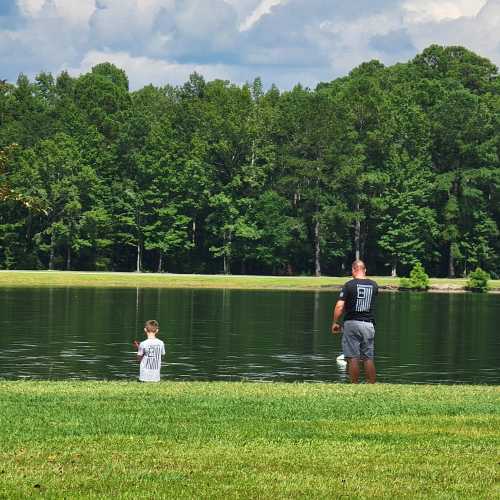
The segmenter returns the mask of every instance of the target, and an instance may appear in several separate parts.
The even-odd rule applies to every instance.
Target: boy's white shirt
[[[143,356],[140,363],[140,371],[139,380],[146,382],[156,382],[160,381],[160,373],[162,358],[165,353],[165,347],[164,342],[157,338],[150,338],[141,342],[138,349],[138,355]]]

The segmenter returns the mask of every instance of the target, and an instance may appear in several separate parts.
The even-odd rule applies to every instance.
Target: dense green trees
[[[345,77],[308,89],[299,85],[283,93],[273,86],[265,92],[259,79],[241,87],[222,80],[207,82],[196,73],[181,87],[147,87],[131,93],[125,72],[108,63],[100,64],[82,76],[40,74],[32,81],[22,74],[15,85],[0,82],[0,268],[27,268],[290,274],[341,274],[355,256],[366,259],[371,272],[405,274],[420,261],[432,275],[460,276],[479,266],[494,276],[500,275],[500,87],[497,69],[491,62],[461,47],[431,46],[408,63],[385,68],[378,60],[362,64]]]

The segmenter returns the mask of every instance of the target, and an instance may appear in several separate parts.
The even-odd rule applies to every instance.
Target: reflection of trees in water
[[[297,367],[297,373],[324,380],[339,380],[334,358],[341,340],[329,334],[332,309],[337,293],[226,290],[90,289],[68,287],[9,290],[0,290],[0,315],[4,326],[0,340],[0,376],[24,376],[64,378],[71,376],[102,378],[135,377],[138,371],[130,341],[143,339],[143,321],[154,318],[160,321],[160,336],[167,346],[167,362],[162,374],[171,376],[213,378],[219,375],[238,377],[250,373],[255,378]],[[470,294],[381,293],[378,297],[376,351],[381,381],[418,382],[452,379],[458,382],[491,382],[499,374],[496,359],[499,347],[497,329],[500,296],[482,296]]]

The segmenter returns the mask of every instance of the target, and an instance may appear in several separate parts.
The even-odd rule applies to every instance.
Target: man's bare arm
[[[345,311],[345,301],[343,300],[338,300],[335,306],[333,315],[332,334],[336,335],[337,334],[341,332],[341,329],[340,320],[343,315]]]

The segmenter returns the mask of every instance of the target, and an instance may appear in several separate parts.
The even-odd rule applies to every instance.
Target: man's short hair
[[[355,270],[359,268],[363,269],[362,270],[366,271],[366,267],[363,261],[358,259],[352,263],[352,269]]]
[[[145,329],[149,332],[157,332],[159,329],[159,323],[155,320],[149,320],[145,322]]]

